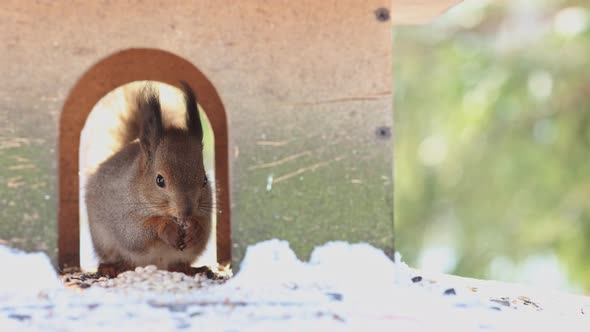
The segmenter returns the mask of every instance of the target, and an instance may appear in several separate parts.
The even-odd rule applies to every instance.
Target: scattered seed
[[[32,317],[30,315],[20,314],[12,314],[8,316],[9,318],[14,319],[21,321],[30,320]]]
[[[85,289],[95,285],[102,288],[125,289],[132,289],[141,291],[162,292],[174,292],[181,293],[207,286],[217,284],[222,284],[230,277],[230,273],[223,271],[219,273],[212,272],[205,274],[198,274],[193,277],[183,273],[160,270],[154,265],[142,267],[138,267],[134,270],[121,273],[117,278],[108,278],[95,274],[83,274],[77,273],[73,275],[67,275],[62,278],[65,286]],[[207,276],[214,279],[209,280]]]
[[[420,276],[416,276],[411,279],[413,283],[417,283],[422,281],[422,277]]]
[[[343,295],[339,293],[327,293],[325,294],[333,300],[336,301],[342,301],[343,299]]]
[[[455,292],[454,288],[450,288],[444,291],[444,295],[456,295],[456,290]]]
[[[510,301],[506,299],[500,298],[502,299],[491,299],[490,301],[501,305],[503,306],[510,307]]]
[[[339,315],[335,314],[333,314],[332,317],[333,319],[341,322],[345,322],[345,319]]]

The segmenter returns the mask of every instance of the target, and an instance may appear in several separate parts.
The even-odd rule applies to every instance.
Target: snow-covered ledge
[[[0,261],[5,271],[0,278],[0,331],[67,331],[122,330],[165,331],[181,329],[253,331],[308,331],[360,330],[381,331],[463,331],[469,330],[504,331],[540,330],[590,331],[590,298],[520,285],[470,279],[446,275],[427,274],[401,263],[392,263],[381,251],[366,244],[329,243],[315,249],[309,262],[300,262],[285,241],[271,240],[250,247],[237,275],[226,283],[217,285],[183,275],[166,273],[148,268],[128,273],[111,282],[102,282],[103,288],[96,284],[83,290],[64,287],[44,254],[27,254],[0,246]]]

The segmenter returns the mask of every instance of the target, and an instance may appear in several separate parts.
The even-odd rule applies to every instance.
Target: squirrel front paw
[[[203,227],[203,222],[197,219],[193,219],[187,225],[187,227],[183,228],[184,232],[184,241],[183,243],[185,248],[195,247],[203,247],[207,243],[208,237],[208,230]]]
[[[158,235],[164,242],[176,249],[182,251],[186,247],[185,240],[185,230],[177,224],[171,221],[165,223]]]

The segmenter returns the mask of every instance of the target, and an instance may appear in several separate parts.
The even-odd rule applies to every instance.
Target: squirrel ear
[[[193,136],[196,136],[199,141],[202,141],[203,137],[203,132],[199,113],[198,108],[197,99],[194,92],[190,86],[185,81],[181,81],[180,84],[184,93],[184,97],[186,106],[186,122],[189,134]]]
[[[159,142],[163,133],[162,117],[161,112],[161,107],[157,91],[150,85],[146,85],[138,96],[138,109],[140,114],[141,120],[140,144],[148,159],[151,158]]]

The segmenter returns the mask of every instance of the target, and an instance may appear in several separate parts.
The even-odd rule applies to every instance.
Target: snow
[[[9,293],[26,294],[36,294],[39,290],[63,287],[48,257],[43,253],[31,253],[27,254],[0,244],[0,261],[1,265],[5,271],[10,271],[10,273],[0,273],[0,295]],[[33,277],[35,278],[33,283]]]
[[[445,275],[427,275],[404,264],[399,255],[394,263],[380,250],[363,243],[330,242],[315,249],[308,263],[299,260],[285,241],[269,240],[249,247],[237,275],[223,285],[210,286],[184,293],[161,293],[93,287],[83,291],[63,288],[45,255],[37,253],[27,254],[0,246],[0,262],[10,273],[2,273],[0,285],[0,331],[77,331],[124,331],[220,330],[225,331],[384,331],[508,331],[539,330],[590,331],[590,298],[566,294],[519,285],[462,278]],[[490,299],[508,297],[507,305]],[[422,276],[422,282],[411,282],[414,276]],[[451,287],[457,295],[443,295]],[[530,298],[529,304],[523,304],[529,299],[517,300],[523,296]]]

